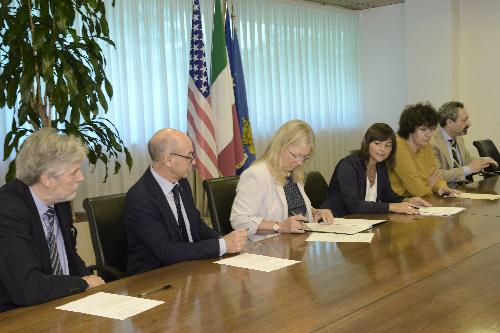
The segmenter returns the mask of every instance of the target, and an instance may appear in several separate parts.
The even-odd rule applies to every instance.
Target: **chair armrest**
[[[107,282],[109,282],[126,277],[126,273],[114,267],[105,265],[103,266],[98,266],[97,269],[98,275],[102,278]]]
[[[95,273],[97,270],[97,265],[89,265],[91,266],[87,266],[87,269],[93,273]]]

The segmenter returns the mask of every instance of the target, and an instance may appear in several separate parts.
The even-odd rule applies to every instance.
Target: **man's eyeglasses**
[[[184,155],[175,153],[171,153],[169,154],[184,158],[190,161],[188,162],[191,163],[192,163],[195,158],[195,154],[193,153],[188,154],[190,155]]]
[[[298,162],[304,162],[308,160],[311,156],[308,154],[304,156],[300,156],[293,153],[288,149],[288,151],[294,159]]]

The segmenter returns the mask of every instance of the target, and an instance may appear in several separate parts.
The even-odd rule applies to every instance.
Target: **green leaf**
[[[14,134],[13,131],[9,131],[6,136],[4,140],[4,154],[3,159],[4,161],[8,159],[8,158],[11,154],[13,148],[11,143],[13,135]]]
[[[13,108],[17,99],[17,92],[19,83],[19,79],[18,77],[14,77],[8,84],[7,89],[7,105],[9,108]]]
[[[21,24],[27,23],[28,21],[29,14],[28,9],[25,5],[18,10],[16,17],[16,20]]]
[[[113,96],[113,88],[111,84],[108,79],[105,79],[105,89],[107,94],[110,100]]]
[[[8,182],[9,182],[15,179],[16,169],[15,160],[14,160],[9,163],[9,165],[8,170],[5,176],[5,181]]]
[[[117,161],[115,161],[115,163],[114,174],[118,174],[119,171],[121,167],[121,164]]]
[[[44,17],[50,16],[49,15],[49,1],[40,1],[40,15]]]
[[[97,155],[93,150],[89,149],[87,156],[88,159],[90,164],[95,165],[97,162]]]
[[[109,111],[108,110],[108,105],[105,97],[101,89],[98,89],[97,92],[99,101],[105,112]]]
[[[21,77],[20,86],[19,85],[21,95],[25,96],[30,94],[33,88],[35,74],[34,67],[30,66],[28,66],[23,72]]]
[[[21,128],[16,131],[10,131],[7,135],[4,141],[4,155],[3,160],[6,161],[15,149],[16,153],[19,149],[19,142],[29,131],[29,130],[25,128]]]
[[[55,58],[54,51],[55,50],[51,49],[50,45],[45,45],[41,47],[40,52],[41,57],[42,61],[42,71],[44,76],[48,76],[51,75],[52,77],[52,68],[55,62]]]
[[[32,44],[34,49],[37,50],[40,48],[45,41],[45,32],[46,32],[43,26],[38,26],[36,30],[34,31]]]
[[[3,108],[5,105],[6,101],[6,97],[4,89],[0,89],[0,108]]]
[[[54,16],[55,22],[58,29],[59,30],[65,34],[66,34],[66,30],[68,26],[72,26],[69,23],[68,25],[70,17],[67,16],[66,6],[66,1],[62,0],[63,1],[55,1],[55,6],[54,4],[55,9]]]
[[[75,106],[74,105],[71,109],[71,115],[70,120],[71,124],[78,124],[80,120],[80,114],[79,109]]]
[[[12,142],[12,148],[14,148],[16,152],[19,150],[19,141],[25,136],[28,131],[28,129],[22,128],[15,133],[15,136]],[[9,154],[10,156],[10,153]]]
[[[130,171],[133,165],[133,160],[131,155],[129,151],[125,146],[124,149],[124,150],[126,158],[126,163]]]

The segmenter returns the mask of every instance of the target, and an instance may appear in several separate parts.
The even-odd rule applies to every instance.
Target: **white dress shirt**
[[[150,169],[153,176],[160,186],[174,215],[177,222],[178,223],[177,209],[174,200],[173,190],[174,186],[178,184],[178,182],[173,183],[166,179],[162,177],[151,167]],[[183,204],[182,197],[180,197],[180,202],[182,215],[184,219],[188,236],[189,242],[193,242],[193,239],[191,233],[190,223]],[[220,237],[219,242],[219,246],[220,250],[219,252],[220,256],[224,255],[227,251],[227,247],[224,239]]]

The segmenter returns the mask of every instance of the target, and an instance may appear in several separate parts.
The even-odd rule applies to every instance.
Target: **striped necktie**
[[[50,206],[44,214],[43,213],[44,222],[46,226],[47,230],[47,238],[52,269],[53,269],[53,275],[62,275],[63,273],[61,264],[58,252],[57,247],[56,239],[54,229],[55,221],[54,208]]]
[[[189,242],[189,239],[186,227],[186,225],[182,212],[180,201],[180,193],[179,186],[177,183],[172,190],[174,197],[174,202],[176,207],[178,224],[181,232],[182,238],[184,242]]]
[[[455,139],[449,139],[448,141],[450,142],[452,154],[453,164],[453,168],[457,168],[462,166],[461,159],[460,161],[459,155],[460,157],[459,148],[457,142]]]

